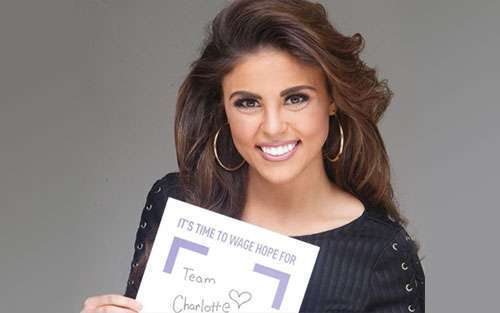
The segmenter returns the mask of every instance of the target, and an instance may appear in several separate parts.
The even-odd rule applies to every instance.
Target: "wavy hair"
[[[343,35],[329,23],[326,9],[320,4],[304,0],[237,0],[231,2],[219,12],[206,29],[207,35],[202,47],[200,57],[190,64],[189,73],[180,86],[176,105],[175,126],[175,143],[181,182],[186,192],[186,201],[232,217],[240,218],[246,199],[247,163],[236,171],[229,172],[218,166],[213,149],[213,140],[217,130],[227,123],[223,102],[222,85],[223,77],[232,70],[242,57],[264,47],[271,47],[287,52],[304,64],[321,67],[326,77],[327,91],[336,103],[337,111],[335,118],[330,118],[329,133],[323,149],[324,154],[335,155],[340,147],[340,134],[337,119],[341,122],[344,134],[344,150],[337,162],[324,161],[326,171],[330,180],[362,201],[367,208],[380,211],[404,227],[409,222],[399,211],[390,180],[389,158],[377,126],[393,95],[385,80],[379,80],[375,69],[368,66],[359,58],[364,46],[364,40],[360,33],[349,36]],[[218,139],[218,147],[225,147],[219,154],[226,164],[240,164],[241,158],[231,141],[230,135]]]

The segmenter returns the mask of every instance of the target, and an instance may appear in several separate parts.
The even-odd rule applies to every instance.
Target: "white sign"
[[[169,197],[159,226],[136,298],[144,305],[141,313],[238,312],[254,313],[261,312],[298,313],[319,251],[319,247],[270,230]]]

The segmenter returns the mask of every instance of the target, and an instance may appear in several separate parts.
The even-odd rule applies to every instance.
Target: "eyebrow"
[[[307,85],[297,85],[299,86],[295,86],[285,89],[279,93],[281,97],[282,97],[287,94],[298,91],[304,89],[309,89],[314,91],[318,91],[314,87]],[[230,95],[229,100],[234,96],[239,95],[250,97],[253,97],[260,100],[262,99],[262,97],[256,94],[255,94],[248,91],[240,90],[234,92]]]

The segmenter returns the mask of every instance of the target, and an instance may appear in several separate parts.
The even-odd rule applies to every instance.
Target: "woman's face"
[[[300,174],[317,176],[319,170],[323,170],[322,147],[327,138],[329,127],[329,109],[334,109],[326,90],[325,77],[321,69],[299,63],[288,53],[268,48],[246,56],[223,78],[223,88],[224,106],[234,143],[241,156],[248,162],[250,175],[256,174],[273,183],[287,183]],[[280,148],[267,150],[272,144],[279,144]],[[287,152],[291,147],[293,151]]]

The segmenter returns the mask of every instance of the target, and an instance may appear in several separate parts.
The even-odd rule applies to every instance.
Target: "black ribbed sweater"
[[[308,313],[327,312],[331,313],[378,312],[425,312],[425,303],[424,272],[418,256],[415,243],[408,234],[404,227],[375,210],[366,207],[364,213],[353,221],[340,227],[318,233],[292,237],[321,247],[299,312]],[[178,172],[171,172],[155,182],[147,196],[136,236],[134,253],[126,289],[124,296],[135,298],[168,196],[184,201],[178,178]]]

